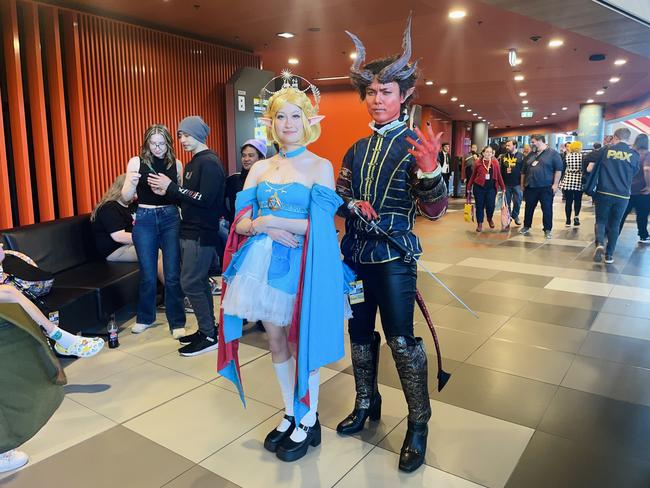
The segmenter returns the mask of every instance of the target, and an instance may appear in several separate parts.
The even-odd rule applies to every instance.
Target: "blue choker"
[[[302,146],[292,151],[286,152],[281,149],[280,149],[279,153],[282,158],[291,158],[299,155],[306,151],[306,146]]]

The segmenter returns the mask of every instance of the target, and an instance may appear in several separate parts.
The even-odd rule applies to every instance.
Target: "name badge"
[[[349,283],[351,289],[349,293],[349,299],[351,306],[359,303],[363,303],[365,301],[364,294],[363,283],[360,279],[359,281],[354,281]]]
[[[538,165],[539,161],[538,160],[534,160],[536,161],[533,161],[532,166],[534,167]]]
[[[485,178],[486,182],[488,180],[490,180],[490,174],[488,173],[487,172]]]

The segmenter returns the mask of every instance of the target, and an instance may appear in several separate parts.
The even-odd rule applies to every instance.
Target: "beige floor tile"
[[[219,377],[217,370],[217,351],[213,351],[194,357],[184,357],[175,351],[155,359],[152,362],[207,382],[211,381]],[[266,350],[245,344],[240,343],[239,348],[239,355],[240,365],[244,365],[264,355],[269,354]]]
[[[577,356],[563,381],[562,386],[632,403],[650,406],[650,370],[595,358]]]
[[[557,277],[597,282],[616,284],[616,283],[623,284],[628,284],[626,283],[620,283],[620,274],[598,271],[571,269],[567,269]]]
[[[479,335],[439,326],[437,326],[436,330],[443,353],[444,357],[457,361],[463,362],[486,341],[486,336]],[[426,324],[417,324],[415,328],[415,335],[422,337],[425,343],[426,350],[435,354],[435,347],[432,336]]]
[[[230,444],[202,462],[201,466],[214,472],[245,488],[253,488],[279,486],[291,488],[331,487],[339,480],[372,449],[372,445],[351,437],[343,437],[327,427],[322,427],[322,444],[314,449],[310,447],[306,456],[297,463],[285,463],[277,459],[274,454],[263,449],[263,441],[268,432],[279,422],[281,416],[278,414],[246,434],[236,439]]]
[[[554,325],[515,317],[506,323],[493,337],[514,342],[551,349],[552,350],[570,353],[576,353],[588,334],[587,330],[573,328]]]
[[[450,305],[439,310],[431,317],[435,325],[458,330],[474,334],[485,337],[490,336],[497,330],[507,321],[509,317],[505,315],[501,315],[484,312],[478,312],[479,318],[477,319],[464,309]]]
[[[574,355],[543,348],[520,344],[500,339],[491,338],[473,354],[468,358],[467,363],[495,370],[509,373],[557,385],[562,381],[573,360]]]
[[[425,258],[419,260],[421,264],[425,266],[428,270],[434,273],[438,273],[451,267],[452,264],[433,261],[428,260]]]
[[[622,275],[618,275],[618,279],[616,282],[617,285],[627,286],[641,288],[650,288],[650,278],[641,276],[626,275],[620,274]]]
[[[197,465],[192,468],[170,482],[162,486],[162,488],[239,488],[237,485],[201,467]]]
[[[609,297],[616,298],[625,299],[646,302],[650,302],[650,290],[647,288],[643,288],[631,286],[615,285]]]
[[[321,387],[319,402],[319,417],[322,425],[334,430],[340,421],[344,419],[354,409],[355,390],[354,376],[344,373],[336,376]],[[379,384],[379,388],[382,399],[382,415],[379,421],[367,421],[366,428],[353,436],[370,444],[376,444],[400,423],[407,416],[407,407],[402,390]]]
[[[462,266],[455,265],[451,267],[444,269],[444,274],[448,275],[464,277],[475,279],[483,279],[487,280],[490,279],[500,272],[497,270],[493,270],[481,268]]]
[[[199,380],[158,365],[150,363],[145,363],[123,372],[104,378],[101,382],[109,387],[104,391],[91,393],[77,392],[68,394],[70,398],[107,417],[117,422],[123,422],[161,404],[202,384]]]
[[[481,488],[479,485],[427,465],[420,468],[413,473],[405,473],[398,470],[399,455],[390,451],[378,447],[374,449],[337,484],[335,488],[391,488],[395,487],[416,488],[428,487],[445,488]]]
[[[284,407],[282,396],[276,377],[270,354],[269,354],[241,367],[242,381],[246,397],[271,405],[279,409]],[[220,377],[213,381],[213,384],[236,393],[236,388],[232,382],[225,378]],[[321,384],[335,376],[339,372],[328,368],[320,368],[320,378]]]
[[[66,359],[60,360],[63,366],[67,377],[69,385],[76,384],[92,384],[114,374],[125,371],[133,367],[143,364],[145,360],[136,356],[128,354],[120,349],[110,349],[106,347],[98,354],[90,358]]]
[[[141,415],[124,424],[128,428],[184,457],[197,463],[219,450],[235,439],[275,414],[278,409],[249,399],[245,408],[240,400],[239,395],[210,384],[206,384]]]
[[[19,448],[28,453],[30,459],[27,468],[47,458],[113,427],[116,423],[97,413],[65,397],[59,408],[41,430],[31,439]]]
[[[612,291],[614,285],[607,283],[602,283],[590,281],[565,278],[553,278],[545,287],[546,289],[550,289],[569,292],[594,295],[599,296],[608,297]]]
[[[492,269],[502,271],[506,271],[555,277],[565,270],[565,268],[556,266],[551,266],[539,264],[528,264],[521,262],[516,262],[503,260],[479,258],[472,257],[457,263],[464,266],[476,267],[488,269]]]
[[[650,321],[646,318],[641,318],[625,316],[602,312],[598,314],[590,329],[593,331],[624,336],[646,340],[650,340]]]
[[[534,431],[532,429],[443,403],[431,400],[432,416],[429,422],[429,432],[426,459],[426,464],[454,475],[488,487],[503,487],[511,474]],[[399,453],[406,431],[407,424],[406,419],[378,446]]]
[[[160,325],[152,329],[148,329],[139,334],[133,334],[128,331],[124,333],[120,334],[120,351],[149,360],[161,357],[171,352],[177,351],[180,347],[179,342],[172,338],[166,325]]]

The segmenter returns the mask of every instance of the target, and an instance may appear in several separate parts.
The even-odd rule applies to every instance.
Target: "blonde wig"
[[[310,124],[309,118],[319,116],[316,109],[307,95],[298,89],[291,87],[286,87],[276,92],[269,100],[267,110],[264,117],[271,120],[270,127],[267,127],[267,139],[271,140],[279,144],[282,144],[275,130],[275,118],[279,110],[283,107],[286,102],[297,106],[301,109],[301,116],[304,132],[303,139],[298,143],[301,145],[307,145],[313,143],[319,138],[321,133],[320,122],[314,124]]]
[[[577,141],[570,142],[568,148],[570,152],[581,152],[582,148],[583,147],[581,142],[576,140]]]

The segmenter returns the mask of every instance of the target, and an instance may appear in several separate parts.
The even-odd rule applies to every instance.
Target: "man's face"
[[[531,151],[531,149],[529,145],[525,145],[527,146],[524,146],[523,151],[524,155],[526,155],[530,153]]]
[[[382,84],[375,79],[366,89],[366,95],[365,100],[368,112],[377,124],[385,124],[397,119],[400,114],[401,105],[406,98],[400,94],[399,86],[397,82],[393,82]]]
[[[506,144],[506,150],[510,153],[514,153],[516,149],[512,141],[507,141]]]
[[[245,146],[241,151],[241,158],[242,168],[247,171],[252,167],[254,163],[258,161],[259,157],[257,150],[249,146]]]
[[[545,143],[540,140],[534,139],[535,138],[531,139],[531,144],[539,151],[543,150]]]
[[[442,151],[445,153],[449,153],[450,147],[448,144],[444,144],[442,147]]]
[[[179,131],[178,134],[179,140],[184,150],[189,152],[193,152],[198,146],[200,142],[190,135],[184,132]]]
[[[470,150],[472,152],[477,153],[478,151],[478,146],[476,144],[472,144]]]

